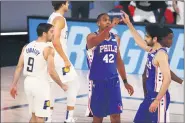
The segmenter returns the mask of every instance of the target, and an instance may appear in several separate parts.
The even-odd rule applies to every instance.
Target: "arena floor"
[[[11,98],[9,91],[10,84],[11,84],[15,67],[2,67],[1,70],[1,122],[29,122],[30,118],[30,116],[28,113],[28,106],[23,87],[23,83],[24,77],[21,77],[20,82],[19,88],[18,95],[15,99]],[[139,105],[143,99],[143,95],[141,77],[140,75],[128,75],[128,80],[133,86],[135,90],[135,93],[130,97],[124,87],[122,86],[123,111],[121,115],[121,121],[124,122],[132,122]],[[184,85],[180,85],[175,83],[174,81],[170,86],[171,102],[169,109],[170,107],[170,121],[175,123],[180,122],[184,122],[184,117],[183,119],[184,111],[184,101],[183,97],[184,93]],[[76,111],[75,109],[74,117],[77,118],[77,122],[91,122],[93,118],[89,118],[85,117],[86,108],[88,99],[87,97],[88,91],[88,82],[86,79],[87,71],[84,71],[78,70],[79,76],[80,76],[81,88],[77,98]],[[66,98],[64,93],[57,85],[55,90],[57,97],[55,101],[56,102],[53,117],[52,119],[57,122],[61,122],[64,121],[66,108]],[[104,122],[110,122],[109,117],[104,118]]]

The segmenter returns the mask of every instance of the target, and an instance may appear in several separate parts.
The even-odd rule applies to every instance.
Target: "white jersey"
[[[64,61],[63,61],[62,57],[58,54],[56,50],[55,49],[55,54],[54,61],[57,73],[59,74],[60,78],[63,81],[61,82],[66,82],[74,80],[74,78],[75,78],[77,74],[73,66],[72,65],[71,63],[70,72],[68,73],[64,76],[62,72],[62,68],[65,67]],[[48,23],[53,24],[53,20],[57,17],[59,16],[64,18],[65,24],[64,28],[61,31],[60,42],[62,46],[63,50],[67,57],[67,39],[68,29],[66,19],[59,13],[53,12],[50,16],[48,20]],[[48,43],[51,44],[49,45],[53,47],[52,43]]]
[[[23,72],[24,76],[29,76],[36,77],[40,79],[44,79],[44,80],[48,79],[47,62],[44,58],[43,54],[44,48],[48,47],[49,45],[47,43],[43,42],[38,42],[34,41],[30,43],[25,47],[24,54],[23,53],[24,57],[24,68]]]

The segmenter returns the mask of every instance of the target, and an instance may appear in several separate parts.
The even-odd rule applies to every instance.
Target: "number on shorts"
[[[33,70],[34,62],[34,58],[30,57],[28,59],[28,65],[27,70],[28,72],[32,72]]]

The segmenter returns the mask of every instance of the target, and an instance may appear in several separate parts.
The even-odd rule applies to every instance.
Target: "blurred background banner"
[[[67,19],[68,27],[68,43],[67,41],[68,49],[68,54],[70,57],[71,62],[73,63],[76,69],[85,70],[87,70],[86,58],[85,49],[86,41],[86,37],[89,33],[97,31],[97,26],[95,20],[85,20],[81,21],[77,20]],[[120,49],[123,60],[124,60],[127,73],[136,74],[142,74],[145,66],[146,62],[147,53],[145,52],[141,49],[135,44],[131,34],[126,25],[118,25],[117,27],[111,30],[113,32],[119,35],[121,39],[121,44]],[[184,54],[183,56],[184,50],[184,29],[185,28],[177,26],[179,27],[171,27],[174,33],[174,38],[172,48],[168,49],[171,69],[178,75],[183,78],[184,74]],[[30,17],[32,16],[28,17],[28,27],[29,41],[34,41],[37,37],[36,32],[36,28],[38,24],[43,22],[47,22],[47,17]],[[145,25],[143,24],[138,24],[140,25],[135,24],[135,26],[138,32],[144,37],[145,29]]]

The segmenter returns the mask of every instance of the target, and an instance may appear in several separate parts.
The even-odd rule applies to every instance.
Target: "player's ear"
[[[157,37],[153,37],[153,42],[157,42],[158,38],[157,40]]]
[[[100,26],[99,20],[97,23],[98,26]]]

